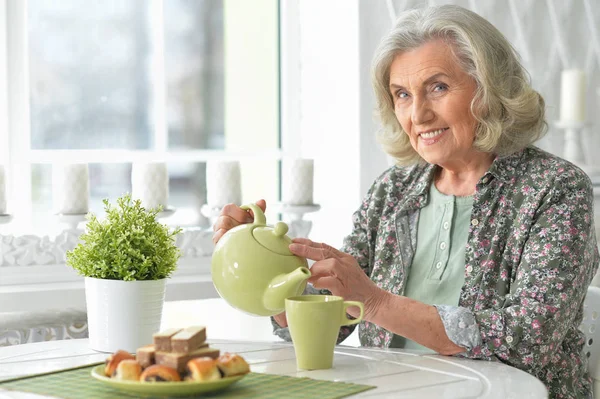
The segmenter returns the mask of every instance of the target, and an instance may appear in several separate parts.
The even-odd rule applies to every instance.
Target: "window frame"
[[[32,208],[31,165],[35,163],[51,163],[59,160],[63,162],[116,163],[157,160],[184,162],[204,162],[212,160],[238,160],[255,159],[280,161],[287,157],[298,157],[300,150],[300,103],[299,86],[300,82],[299,43],[299,0],[279,2],[278,10],[279,20],[279,149],[256,151],[200,150],[180,151],[168,150],[164,108],[154,111],[158,128],[154,132],[154,150],[32,150],[30,144],[29,75],[22,71],[28,71],[27,12],[29,0],[0,0],[0,156],[6,168],[8,205],[16,203],[25,204],[13,217],[26,223],[31,222]],[[65,230],[52,237],[33,234],[9,235],[6,228],[0,227],[0,240],[5,244],[0,261],[0,312],[39,310],[49,308],[85,308],[84,280],[59,259],[64,253],[64,241],[76,239],[83,230]],[[194,299],[218,296],[209,277],[212,245],[212,229],[186,228],[177,239],[183,253],[177,270],[167,285],[167,300]],[[160,11],[164,0],[152,0],[152,9]],[[155,67],[155,77],[164,76],[164,67]],[[158,94],[158,103],[166,101],[164,91]],[[158,58],[153,64],[164,64]],[[12,251],[12,258],[6,255]]]

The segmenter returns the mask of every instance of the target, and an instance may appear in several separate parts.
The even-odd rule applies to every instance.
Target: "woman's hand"
[[[374,284],[360,267],[354,257],[323,243],[316,243],[304,238],[295,238],[289,247],[290,251],[296,255],[317,261],[311,267],[311,276],[308,281],[316,288],[329,290],[333,295],[340,296],[347,300],[361,301],[365,307],[365,320],[375,314],[383,297],[384,292]],[[360,314],[357,307],[348,308],[348,313],[356,318]]]
[[[283,312],[274,316],[273,317],[277,324],[281,327],[287,327],[288,325],[286,314],[287,313]]]
[[[251,210],[246,211],[234,204],[226,204],[223,208],[213,227],[214,233],[212,240],[215,245],[223,235],[230,229],[242,224],[253,222],[254,216]],[[266,210],[266,201],[261,199],[255,203],[261,208],[263,212]]]

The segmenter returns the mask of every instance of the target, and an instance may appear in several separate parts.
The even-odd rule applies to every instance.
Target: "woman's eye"
[[[396,95],[397,97],[398,98],[403,99],[408,97],[408,94],[406,92],[402,91],[398,91]]]
[[[435,84],[433,89],[435,92],[439,92],[447,90],[447,85],[440,83],[436,84]]]

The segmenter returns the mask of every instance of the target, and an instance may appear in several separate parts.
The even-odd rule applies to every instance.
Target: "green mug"
[[[344,301],[342,297],[327,295],[305,295],[286,298],[285,303],[285,308],[288,325],[295,351],[298,369],[310,370],[331,368],[333,364],[334,349],[341,326],[357,324],[362,320],[364,313],[363,303],[354,301]],[[360,316],[354,320],[348,319],[346,312],[347,308],[353,306],[360,307]]]

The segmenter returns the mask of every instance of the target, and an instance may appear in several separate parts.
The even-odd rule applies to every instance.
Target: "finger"
[[[337,249],[336,248],[324,243],[320,243],[321,247],[322,248],[324,252],[328,254],[328,258],[340,258],[348,254],[346,254],[342,252]]]
[[[338,269],[339,260],[335,259],[327,259],[315,262],[310,268],[311,274],[311,278],[319,278],[327,276],[337,276],[336,270]]]
[[[213,226],[213,231],[217,231],[221,229],[228,230],[237,226],[241,224],[240,222],[229,216],[225,215],[222,215],[217,218],[217,220]]]
[[[263,199],[256,201],[256,205],[263,211],[263,214],[266,210],[266,201]],[[254,221],[254,212],[250,209],[246,210],[246,211],[250,217],[249,218],[247,222],[251,223],[252,222]]]
[[[321,260],[330,259],[337,259],[341,257],[342,253],[336,250],[332,247],[326,244],[321,244],[320,243],[318,247],[314,247],[297,243],[293,243],[289,245],[290,251],[296,255],[317,261]]]
[[[212,238],[213,244],[215,244],[215,246],[220,239],[226,232],[228,230],[222,229],[218,229],[220,230],[216,231]]]
[[[317,289],[326,289],[330,291],[334,295],[338,295],[342,290],[342,285],[339,279],[332,277],[323,277],[318,279],[312,283],[313,287]]]
[[[332,276],[326,275],[313,275],[306,281],[309,283],[313,285],[313,286],[321,279],[330,277]]]
[[[235,204],[231,203],[224,206],[221,212],[221,215],[230,217],[237,221],[239,224],[253,222],[253,217],[248,212]]]
[[[257,200],[256,205],[258,205],[264,213],[266,211],[266,207],[267,205],[265,200],[263,199]]]
[[[327,252],[333,253],[336,257],[340,258],[346,254],[331,246],[327,244],[315,242],[307,238],[303,238],[299,237],[300,238],[293,238],[291,242],[296,243],[303,245],[309,246],[315,248],[320,248]]]
[[[308,246],[296,243],[292,243],[288,247],[290,251],[295,255],[309,259],[319,261],[327,259],[326,255],[322,248],[315,248]]]
[[[320,245],[322,244],[314,242],[311,240],[307,238],[303,238],[297,237],[299,238],[293,238],[292,241],[293,243],[297,243],[299,244],[317,248],[322,246]]]

